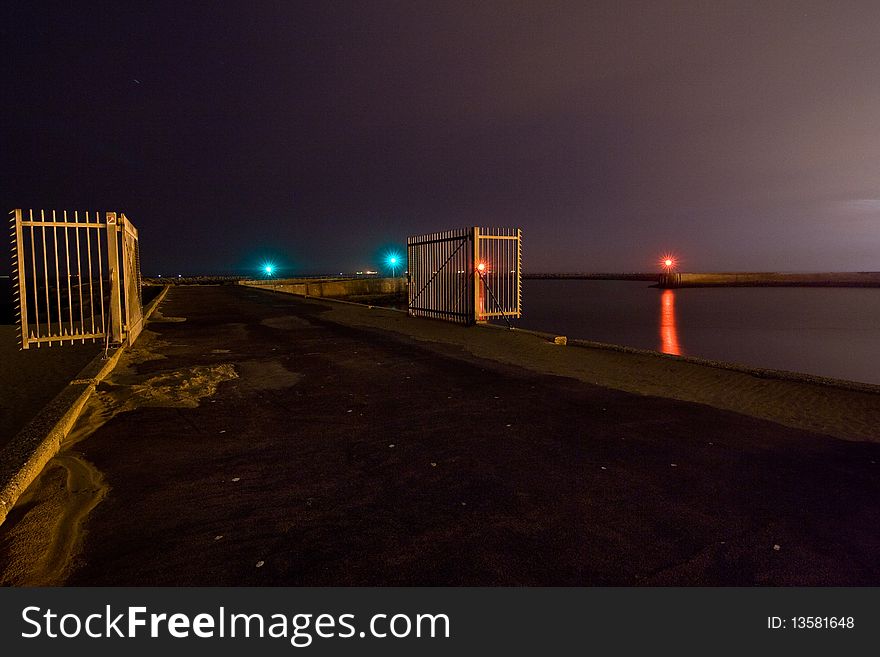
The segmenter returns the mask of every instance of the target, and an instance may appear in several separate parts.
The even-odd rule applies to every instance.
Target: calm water
[[[557,333],[565,336],[761,367],[788,370],[871,383],[880,384],[880,288],[702,288],[659,290],[644,282],[564,280],[560,281],[528,280],[523,282],[524,317],[515,324],[519,327]]]

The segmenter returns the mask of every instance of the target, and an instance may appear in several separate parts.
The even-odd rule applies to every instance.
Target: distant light
[[[397,267],[401,265],[402,260],[399,254],[395,252],[388,252],[385,257],[385,261],[387,264],[388,268],[390,268],[392,277],[396,277],[396,271]]]
[[[267,276],[271,276],[274,270],[274,269],[273,265],[269,264],[268,264],[264,266],[264,270]]]
[[[485,264],[483,263],[479,263],[477,267],[477,269],[481,272],[483,272],[485,269]]]
[[[669,254],[665,254],[660,258],[659,264],[663,267],[668,271],[669,271],[675,268],[677,264],[675,255]]]

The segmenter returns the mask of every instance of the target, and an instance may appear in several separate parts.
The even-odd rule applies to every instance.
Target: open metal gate
[[[487,228],[473,227],[409,237],[407,241],[408,307],[410,316],[435,318],[468,325],[496,318],[508,319],[521,317],[521,230],[509,228]]]
[[[11,211],[14,288],[21,348],[103,341],[109,343],[135,342],[143,324],[137,230],[124,215],[111,212],[52,212],[16,209]]]

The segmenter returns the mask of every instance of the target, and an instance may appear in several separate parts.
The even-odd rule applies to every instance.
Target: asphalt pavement
[[[71,448],[100,472],[110,490],[84,521],[81,547],[67,584],[88,585],[880,585],[880,444],[844,441],[697,404],[631,394],[476,358],[463,351],[436,349],[398,333],[337,324],[325,318],[329,303],[232,286],[174,288],[159,308],[165,319],[153,323],[131,352],[128,367],[101,385],[106,399],[119,400],[109,420]]]

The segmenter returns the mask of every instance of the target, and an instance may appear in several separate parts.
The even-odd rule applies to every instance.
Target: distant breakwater
[[[619,280],[648,281],[657,282],[659,274],[655,273],[636,272],[632,273],[527,273],[524,272],[521,277],[526,280]]]
[[[658,286],[664,288],[707,287],[880,287],[880,272],[836,272],[814,273],[759,272],[704,273],[670,272],[661,274],[653,280],[658,280]]]
[[[716,272],[702,273],[674,272],[652,273],[648,272],[618,273],[595,273],[574,272],[570,273],[523,273],[523,280],[595,280],[648,281],[664,288],[703,287],[880,287],[880,272],[835,272],[803,273],[781,272]]]

